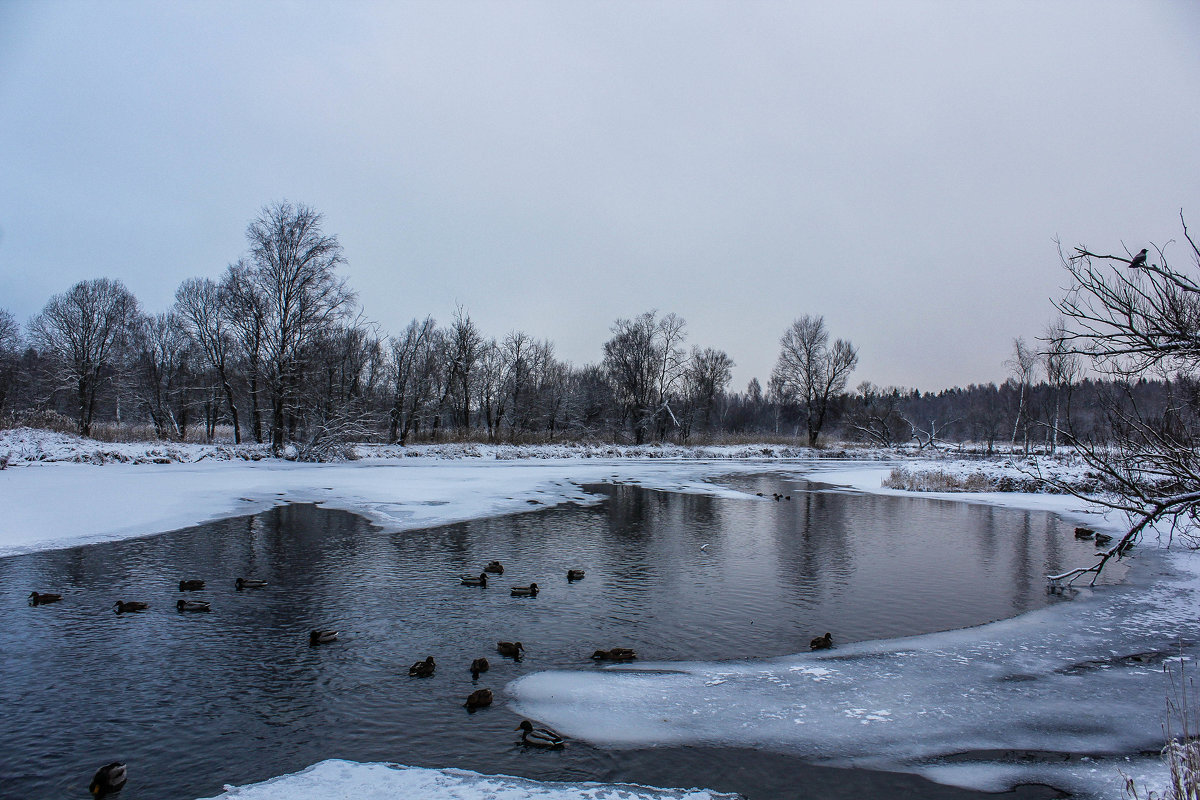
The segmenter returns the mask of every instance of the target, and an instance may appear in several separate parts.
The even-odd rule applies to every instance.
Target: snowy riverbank
[[[662,664],[670,673],[646,673],[638,669],[533,673],[506,688],[505,697],[520,712],[557,726],[574,738],[614,746],[645,746],[662,743],[752,746],[800,754],[814,762],[919,772],[936,780],[993,790],[1028,781],[1046,782],[1091,797],[1121,797],[1120,769],[1158,785],[1164,773],[1158,759],[1125,756],[1159,747],[1168,686],[1161,665],[1182,653],[1190,659],[1200,635],[1200,560],[1186,551],[1163,555],[1150,542],[1138,550],[1127,585],[1083,592],[1073,601],[988,626],[902,640],[858,643],[826,653],[735,664]],[[895,463],[822,459],[701,457],[528,456],[427,454],[423,457],[369,457],[349,462],[314,464],[271,459],[153,463],[73,463],[70,458],[15,461],[0,474],[0,507],[5,509],[0,555],[146,535],[293,502],[311,502],[363,515],[386,530],[401,530],[535,509],[566,502],[593,503],[583,485],[621,481],[659,490],[746,497],[719,484],[721,476],[771,471],[803,476],[844,487],[835,491],[905,492],[880,487]],[[1050,510],[1098,529],[1117,531],[1124,520],[1103,517],[1072,496],[1005,493],[925,495],[930,498]],[[373,786],[379,772],[340,764],[328,788],[350,778]],[[1022,750],[1091,754],[1056,761],[1022,758]],[[279,783],[246,797],[291,797],[291,784]],[[539,796],[513,785],[511,797]],[[603,796],[580,792],[545,796]],[[327,772],[306,773],[310,782]]]

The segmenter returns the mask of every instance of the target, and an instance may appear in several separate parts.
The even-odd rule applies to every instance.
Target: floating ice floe
[[[733,800],[737,796],[701,789],[660,789],[629,784],[574,783],[542,782],[516,777],[483,774],[457,769],[429,769],[382,763],[363,763],[341,760],[325,760],[299,772],[240,787],[227,786],[223,794],[208,800],[395,800],[399,798],[419,798],[423,800]]]

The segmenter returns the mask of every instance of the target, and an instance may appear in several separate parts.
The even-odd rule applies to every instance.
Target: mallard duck
[[[235,587],[238,591],[245,589],[261,588],[268,585],[267,581],[259,579],[247,579],[238,577],[235,583]]]
[[[511,588],[511,596],[518,597],[536,597],[538,593],[538,585],[532,582],[529,586],[525,587],[516,586]]]
[[[549,728],[534,728],[531,722],[526,719],[515,729],[522,731],[522,744],[550,748],[557,748],[564,746],[564,739],[558,734]]]
[[[1113,536],[1097,532],[1094,538],[1095,545],[1098,547],[1103,546],[1109,543],[1113,540]]]
[[[504,567],[499,561],[493,560],[484,568],[484,571],[497,574],[504,574]]]
[[[490,666],[487,659],[481,657],[473,660],[471,666],[472,679],[477,680],[480,674],[489,670]]]
[[[460,585],[486,588],[488,579],[486,573],[480,573],[479,577],[473,577],[464,575],[460,577]]]
[[[569,582],[583,579],[585,576],[585,571],[581,569],[569,569],[567,573],[567,578]]]
[[[522,657],[524,648],[521,642],[509,642],[501,641],[497,643],[497,652],[503,656],[510,657],[518,660]]]
[[[327,630],[313,630],[310,634],[310,645],[317,645],[331,643],[337,639],[339,631]]]
[[[114,603],[114,607],[117,613],[138,612],[149,608],[149,603],[140,601],[123,601],[119,600]]]
[[[416,677],[425,678],[430,677],[435,673],[436,665],[435,661],[432,656],[428,656],[424,661],[417,662],[410,667],[409,672],[409,677]]]
[[[469,711],[473,712],[478,708],[489,706],[493,703],[493,694],[491,690],[484,688],[472,692],[468,697],[464,705]]]
[[[1095,535],[1095,531],[1092,529],[1084,527],[1075,527],[1074,534],[1075,538],[1083,540],[1090,539]]]
[[[827,632],[824,635],[814,638],[810,642],[810,649],[813,650],[829,649],[833,646],[831,633]]]
[[[196,579],[197,580],[181,580],[179,583],[179,591],[194,591],[203,590],[205,587],[205,581]]]
[[[34,590],[29,596],[29,604],[35,606],[57,602],[62,599],[62,594],[44,593],[40,593]]]
[[[177,610],[181,612],[205,612],[210,611],[210,603],[205,601],[184,600],[182,599],[176,603]]]
[[[634,660],[638,657],[633,649],[619,647],[608,650],[596,650],[591,657],[594,660],[601,660],[624,661]]]
[[[127,772],[125,764],[118,762],[113,762],[100,768],[95,774],[89,786],[90,793],[98,799],[120,791],[127,782]]]

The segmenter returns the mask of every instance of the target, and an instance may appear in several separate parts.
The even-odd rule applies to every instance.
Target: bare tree
[[[613,336],[604,346],[604,367],[623,412],[632,427],[636,444],[644,443],[647,429],[657,421],[661,437],[673,415],[668,402],[668,394],[682,375],[687,360],[682,345],[685,335],[685,321],[673,314],[657,320],[655,311],[649,311],[633,319],[618,319],[612,328]]]
[[[1200,250],[1183,223],[1191,264],[1186,270],[1171,266],[1162,247],[1150,259],[1094,253],[1081,246],[1061,259],[1074,284],[1065,297],[1056,304],[1066,323],[1051,343],[1062,352],[1086,358],[1093,369],[1112,378],[1117,393],[1107,406],[1114,442],[1098,443],[1067,429],[1062,435],[1105,480],[1109,491],[1100,501],[1130,514],[1131,527],[1088,572],[1099,573],[1109,558],[1124,551],[1150,524],[1164,519],[1195,544],[1200,512],[1200,288]],[[1166,407],[1162,414],[1148,414],[1139,404],[1132,382],[1148,375],[1171,376]]]
[[[422,415],[426,413],[433,396],[437,373],[439,369],[440,333],[433,318],[428,317],[423,321],[412,320],[401,337],[389,339],[392,398],[389,434],[390,441],[406,444],[411,434],[419,428]]]
[[[195,341],[204,360],[217,374],[233,428],[235,445],[241,442],[240,416],[231,381],[232,352],[234,347],[232,301],[229,289],[208,278],[194,278],[183,281],[175,295],[175,310],[189,335]]]
[[[781,352],[772,376],[772,383],[781,398],[799,404],[806,423],[809,445],[816,446],[833,398],[845,389],[849,376],[857,364],[857,351],[848,340],[838,339],[829,347],[829,334],[822,316],[805,315],[794,322],[781,338]]]
[[[1013,355],[1004,363],[1012,375],[1012,380],[1019,386],[1018,405],[1015,415],[1012,438],[1012,446],[1015,447],[1021,424],[1026,415],[1026,410],[1028,391],[1034,379],[1038,361],[1038,353],[1026,343],[1023,338],[1019,337],[1013,340]],[[1025,423],[1024,449],[1028,451],[1029,440],[1028,433],[1028,422]]]
[[[905,419],[901,411],[901,392],[897,387],[885,388],[879,387],[868,381],[863,381],[857,388],[845,425],[850,432],[859,436],[864,440],[885,447],[891,447],[910,435],[922,443],[915,427]]]
[[[1068,330],[1065,318],[1060,314],[1047,325],[1042,339],[1045,349],[1041,354],[1048,384],[1051,388],[1053,408],[1050,432],[1050,448],[1053,453],[1057,448],[1059,440],[1059,431],[1063,428],[1061,416],[1064,399],[1069,403],[1070,394],[1073,387],[1079,380],[1083,373],[1079,355],[1071,351],[1066,345]]]
[[[0,417],[2,417],[11,404],[19,373],[21,340],[19,327],[14,316],[5,309],[0,309]]]
[[[336,237],[325,235],[322,230],[322,215],[302,204],[294,205],[285,201],[267,206],[247,228],[247,237],[250,247],[250,268],[246,275],[254,307],[262,316],[262,346],[271,406],[271,445],[278,452],[295,429],[299,387],[307,350],[326,327],[336,324],[352,312],[354,296],[336,270],[343,263],[342,248]]]
[[[71,391],[76,398],[78,427],[81,435],[90,435],[99,392],[112,375],[116,365],[116,356],[138,314],[138,302],[120,281],[102,278],[78,283],[65,293],[54,296],[29,323],[30,337],[36,346],[52,357],[57,388]]]
[[[176,313],[162,313],[150,316],[140,316],[135,325],[133,338],[133,370],[136,395],[154,425],[156,436],[162,439],[185,440],[189,423],[191,376],[189,367],[190,343],[181,318]]]
[[[443,356],[446,360],[446,378],[440,405],[444,407],[449,406],[452,418],[460,430],[469,432],[471,425],[471,406],[473,381],[476,377],[475,371],[482,351],[484,340],[478,328],[465,310],[460,306],[456,310],[454,319],[444,338]],[[440,424],[440,417],[434,421],[435,434]]]
[[[711,431],[713,412],[730,381],[734,361],[722,350],[694,347],[684,372],[685,422],[685,440],[690,432],[694,420],[699,422],[706,433]]]
[[[220,283],[221,309],[232,332],[236,358],[248,384],[251,433],[256,443],[262,443],[264,439],[261,396],[264,389],[263,370],[264,343],[267,314],[265,298],[261,296],[255,284],[253,269],[244,259],[228,267]]]

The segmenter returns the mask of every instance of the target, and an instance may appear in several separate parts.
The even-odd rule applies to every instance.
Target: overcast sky
[[[105,276],[122,280],[149,311],[165,310],[183,278],[218,275],[245,251],[245,227],[264,204],[285,198],[315,206],[346,249],[347,273],[367,315],[390,334],[426,314],[446,323],[461,303],[489,337],[517,329],[555,341],[559,356],[578,364],[597,361],[613,320],[654,308],[686,318],[692,344],[724,348],[737,363],[733,389],[769,376],[784,329],[800,314],[823,314],[832,332],[858,345],[861,364],[852,379],[930,389],[1002,379],[1013,336],[1037,337],[1065,280],[1053,241],[1111,252],[1180,237],[1180,209],[1200,224],[1200,3],[1007,2],[853,3],[680,2],[102,3],[0,1],[0,304],[23,321],[78,280]]]

